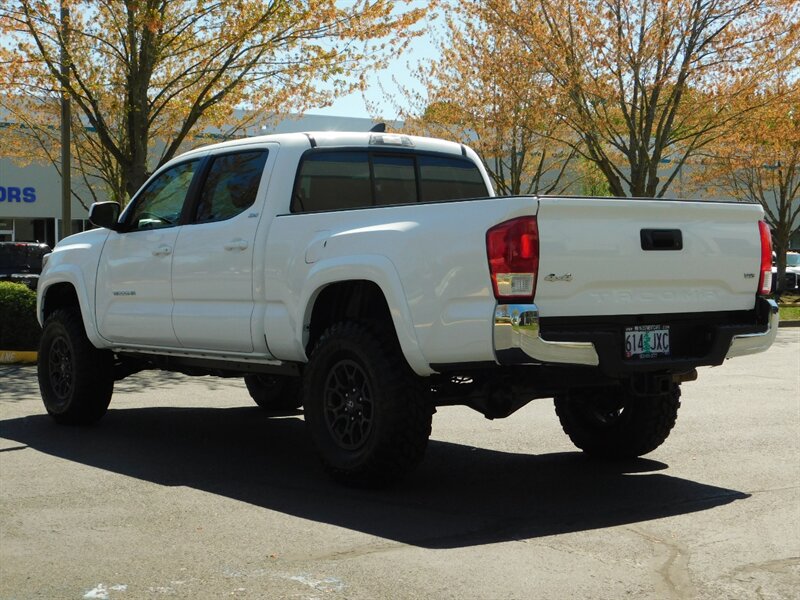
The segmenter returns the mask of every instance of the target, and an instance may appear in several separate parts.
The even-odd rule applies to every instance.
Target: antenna
[[[378,123],[372,127],[369,131],[369,132],[376,133],[384,133],[386,129],[386,124],[382,122]]]

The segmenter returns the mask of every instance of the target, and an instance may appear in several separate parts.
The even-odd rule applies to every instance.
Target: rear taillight
[[[761,245],[761,262],[758,294],[762,295],[766,295],[770,293],[772,285],[772,243],[770,230],[766,222],[759,220],[759,226]]]
[[[535,293],[539,259],[539,240],[536,216],[517,218],[498,224],[487,231],[486,237],[487,253],[494,294],[498,300],[509,301],[532,301]]]

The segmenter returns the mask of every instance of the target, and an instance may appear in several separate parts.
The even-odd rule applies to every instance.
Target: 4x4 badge
[[[554,282],[559,281],[568,282],[572,281],[573,277],[572,273],[567,273],[563,275],[558,276],[555,274],[551,273],[544,278],[544,280],[550,282]]]

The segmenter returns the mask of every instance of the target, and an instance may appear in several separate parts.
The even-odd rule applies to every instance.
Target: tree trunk
[[[144,183],[148,176],[145,163],[145,160],[140,159],[135,162],[138,164],[133,164],[128,171],[128,175],[125,178],[125,189],[127,196],[125,204],[131,199]]]
[[[776,229],[773,239],[773,249],[776,255],[775,295],[778,299],[784,291],[785,276],[786,268],[786,254],[788,250],[791,233],[791,230],[788,224],[783,224]]]

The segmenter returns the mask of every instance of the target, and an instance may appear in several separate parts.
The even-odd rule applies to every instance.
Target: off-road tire
[[[654,450],[664,442],[675,424],[680,403],[680,389],[678,384],[672,384],[670,390],[664,394],[648,396],[636,395],[622,388],[608,388],[571,391],[555,398],[555,408],[563,429],[575,445],[589,455],[607,458],[629,458],[641,456]]]
[[[48,414],[59,424],[83,425],[95,422],[105,414],[113,393],[114,379],[114,367],[113,354],[109,351],[96,349],[87,338],[80,311],[74,308],[56,310],[46,319],[41,340],[38,361],[38,378],[41,395]]]
[[[287,411],[299,408],[302,404],[300,378],[276,375],[263,375],[251,374],[244,377],[245,384],[251,397],[258,406],[267,410],[276,411]]]
[[[303,399],[305,416],[312,440],[326,469],[336,480],[350,485],[366,487],[381,487],[402,478],[422,460],[430,434],[433,410],[421,379],[407,365],[394,334],[375,325],[359,322],[346,322],[333,325],[324,332],[313,351],[304,374]]]

